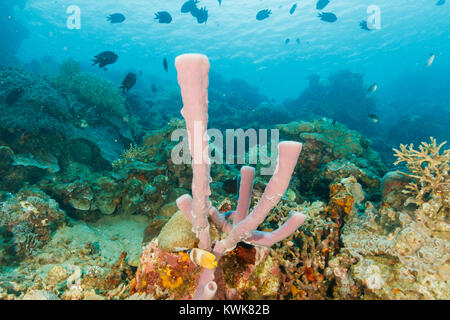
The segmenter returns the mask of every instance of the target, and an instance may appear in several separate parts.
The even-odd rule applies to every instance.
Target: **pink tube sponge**
[[[206,56],[195,54],[187,54],[177,57],[175,62],[184,105],[181,112],[185,120],[188,133],[189,147],[192,158],[193,177],[192,184],[192,196],[184,195],[177,199],[178,208],[182,211],[193,226],[193,231],[199,240],[199,248],[206,250],[211,250],[211,243],[209,235],[209,218],[224,232],[229,235],[225,238],[216,242],[212,251],[218,262],[224,253],[234,248],[238,242],[243,241],[257,245],[270,246],[288,237],[305,221],[305,215],[294,211],[287,221],[278,229],[272,232],[262,232],[256,230],[279,201],[287,189],[302,148],[302,143],[290,141],[281,142],[278,146],[278,152],[277,165],[275,171],[258,203],[249,215],[255,170],[247,166],[241,167],[241,178],[238,204],[236,210],[232,215],[233,223],[229,222],[227,216],[220,214],[216,208],[212,207],[209,199],[210,193],[210,171],[208,153],[208,137],[206,133],[208,117],[208,81],[209,62]],[[212,299],[215,295],[218,286],[214,280],[216,269],[207,269],[203,268],[194,299]]]
[[[186,126],[188,133],[189,147],[192,158],[193,177],[192,184],[192,194],[193,196],[192,209],[190,214],[193,227],[192,231],[196,234],[199,239],[199,248],[209,250],[210,245],[208,215],[208,211],[211,205],[209,199],[210,193],[210,171],[208,153],[208,138],[206,133],[208,117],[208,86],[209,82],[208,75],[210,65],[207,57],[199,54],[185,54],[176,58],[175,63],[178,74],[178,80],[183,100],[183,107],[181,112],[186,122]]]

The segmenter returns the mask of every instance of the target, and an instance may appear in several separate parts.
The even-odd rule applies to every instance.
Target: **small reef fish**
[[[192,16],[194,16],[199,24],[204,23],[206,23],[208,19],[208,11],[205,7],[198,9],[196,6],[191,12]]]
[[[373,84],[369,87],[367,91],[368,93],[372,93],[376,91],[378,86],[375,82],[374,84]]]
[[[440,6],[444,4],[445,4],[445,0],[439,0],[436,4],[436,6]]]
[[[321,12],[323,13],[318,13],[318,17],[323,21],[332,23],[336,21],[337,21],[337,17],[334,13],[328,12]]]
[[[107,17],[107,21],[109,21],[111,23],[122,23],[126,19],[124,15],[120,13],[114,13],[116,14],[112,14],[108,16]]]
[[[377,115],[373,114],[369,114],[368,116],[371,121],[375,123],[377,123],[379,120]]]
[[[291,15],[294,13],[297,7],[297,3],[296,3],[293,5],[292,6],[289,12]]]
[[[285,41],[285,44],[287,44],[291,41],[290,40],[288,37]]]
[[[425,68],[426,68],[430,67],[433,63],[435,58],[435,54],[431,54],[425,66]]]
[[[259,21],[261,21],[269,17],[272,12],[268,9],[263,9],[265,10],[261,10],[257,13],[256,18]]]
[[[182,5],[181,9],[181,13],[189,13],[196,9],[197,8],[196,4],[199,2],[196,0],[188,0]]]
[[[217,263],[215,255],[208,251],[197,248],[194,248],[189,251],[188,251],[191,261],[196,265],[204,268],[211,269],[217,267]]]
[[[20,88],[16,88],[8,94],[5,101],[6,105],[14,105],[17,101],[22,95],[24,91],[24,89]]]
[[[157,88],[155,84],[152,84],[151,87],[152,92],[155,93],[157,92]]]
[[[327,0],[319,0],[316,4],[316,8],[317,10],[321,10],[325,8],[329,3],[331,1]]]
[[[91,60],[94,62],[93,65],[99,64],[99,68],[102,68],[108,65],[115,63],[118,59],[120,57],[114,53],[110,51],[106,51],[101,53],[96,56]]]
[[[166,24],[170,24],[172,21],[172,17],[169,12],[165,11],[160,11],[156,13],[155,14],[155,20],[158,20],[159,23]]]
[[[296,39],[297,44],[300,44],[301,42],[299,38]]]
[[[131,72],[129,73],[128,73],[123,81],[121,86],[118,88],[122,89],[122,92],[127,92],[136,84],[136,80],[137,78],[135,73]]]
[[[167,73],[168,71],[168,62],[166,57],[164,57],[163,62],[163,68],[164,68]]]

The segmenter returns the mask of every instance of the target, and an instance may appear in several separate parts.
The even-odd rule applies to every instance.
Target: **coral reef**
[[[77,62],[68,59],[61,66],[45,57],[20,67],[0,67],[0,295],[0,299],[42,300],[169,299],[449,299],[449,151],[434,139],[417,147],[401,145],[394,155],[400,172],[391,167],[389,172],[374,149],[382,150],[383,159],[392,159],[391,144],[398,141],[399,134],[383,124],[384,135],[369,140],[350,128],[371,134],[375,127],[371,122],[360,121],[375,109],[374,101],[366,96],[361,76],[344,71],[331,76],[328,84],[321,83],[317,77],[310,77],[310,87],[297,99],[280,106],[240,79],[225,80],[218,74],[211,73],[211,86],[207,92],[207,65],[203,63],[201,76],[195,72],[179,73],[182,98],[172,85],[150,79],[156,83],[148,93],[149,83],[140,78],[132,92],[122,95],[113,82],[100,76],[84,72]],[[271,178],[260,174],[263,164],[254,167],[223,164],[205,165],[194,151],[197,142],[204,151],[209,145],[195,133],[195,121],[200,121],[201,133],[206,130],[207,109],[211,126],[220,130],[231,128],[276,128],[280,130],[279,150],[269,150],[278,157],[278,168]],[[194,163],[187,165],[174,163],[172,154],[181,139],[189,139]],[[210,269],[198,266],[190,259],[189,250],[200,248],[214,254],[217,265]],[[397,122],[400,131],[415,128],[423,133],[435,120],[433,116]],[[184,120],[179,118],[179,106],[183,102]],[[407,141],[416,143],[417,135],[409,134]],[[186,127],[191,134],[173,135]],[[256,147],[246,152],[246,157],[261,150]],[[0,47],[0,62],[6,57]],[[444,128],[436,134],[446,137]],[[189,92],[198,88],[198,96]]]
[[[0,227],[6,239],[11,245],[12,255],[4,257],[0,256],[0,260],[5,260],[15,258],[25,258],[34,255],[37,249],[50,240],[53,231],[64,222],[65,214],[59,207],[58,203],[39,190],[34,189],[25,189],[3,201],[0,208]]]
[[[355,176],[370,196],[379,199],[380,180],[387,170],[378,155],[370,146],[370,141],[354,130],[350,130],[345,126],[339,123],[333,124],[330,120],[322,119],[309,122],[292,122],[288,124],[276,126],[280,131],[280,138],[298,140],[303,143],[303,155],[296,170],[298,177],[293,178],[295,189],[306,195],[328,195],[328,187],[331,182],[339,181],[343,177]]]

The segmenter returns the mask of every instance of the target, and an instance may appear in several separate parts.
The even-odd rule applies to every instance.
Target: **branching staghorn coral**
[[[443,206],[448,208],[450,200],[450,182],[449,178],[450,170],[450,148],[441,152],[441,148],[446,142],[437,145],[436,139],[431,136],[431,143],[422,142],[417,151],[412,144],[408,146],[401,144],[399,150],[393,149],[398,160],[394,163],[396,165],[404,161],[410,173],[399,172],[415,180],[408,184],[403,192],[414,196],[419,205],[425,202],[430,198],[435,198],[440,197],[443,201]]]

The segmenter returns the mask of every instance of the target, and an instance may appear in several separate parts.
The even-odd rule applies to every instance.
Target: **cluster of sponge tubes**
[[[237,208],[228,218],[211,205],[209,198],[211,193],[209,185],[211,181],[208,153],[208,138],[206,133],[208,117],[208,87],[209,83],[208,74],[210,65],[207,57],[199,54],[187,54],[177,57],[175,62],[183,101],[183,108],[181,112],[185,120],[188,133],[189,147],[192,158],[193,179],[192,184],[192,196],[184,195],[177,199],[178,207],[192,224],[194,232],[199,240],[198,248],[211,251],[211,242],[209,230],[209,219],[228,236],[214,244],[212,251],[218,261],[226,252],[234,249],[238,242],[242,241],[261,246],[270,246],[288,237],[302,225],[306,218],[302,213],[293,212],[285,223],[279,228],[272,232],[264,232],[256,230],[279,201],[287,189],[302,147],[301,143],[289,141],[279,143],[276,169],[267,186],[259,202],[249,214],[255,172],[254,168],[246,166],[241,168],[241,178]],[[214,280],[215,268],[211,269],[203,268],[194,299],[211,299],[216,295],[217,285]],[[230,217],[234,218],[232,224],[228,221]]]

